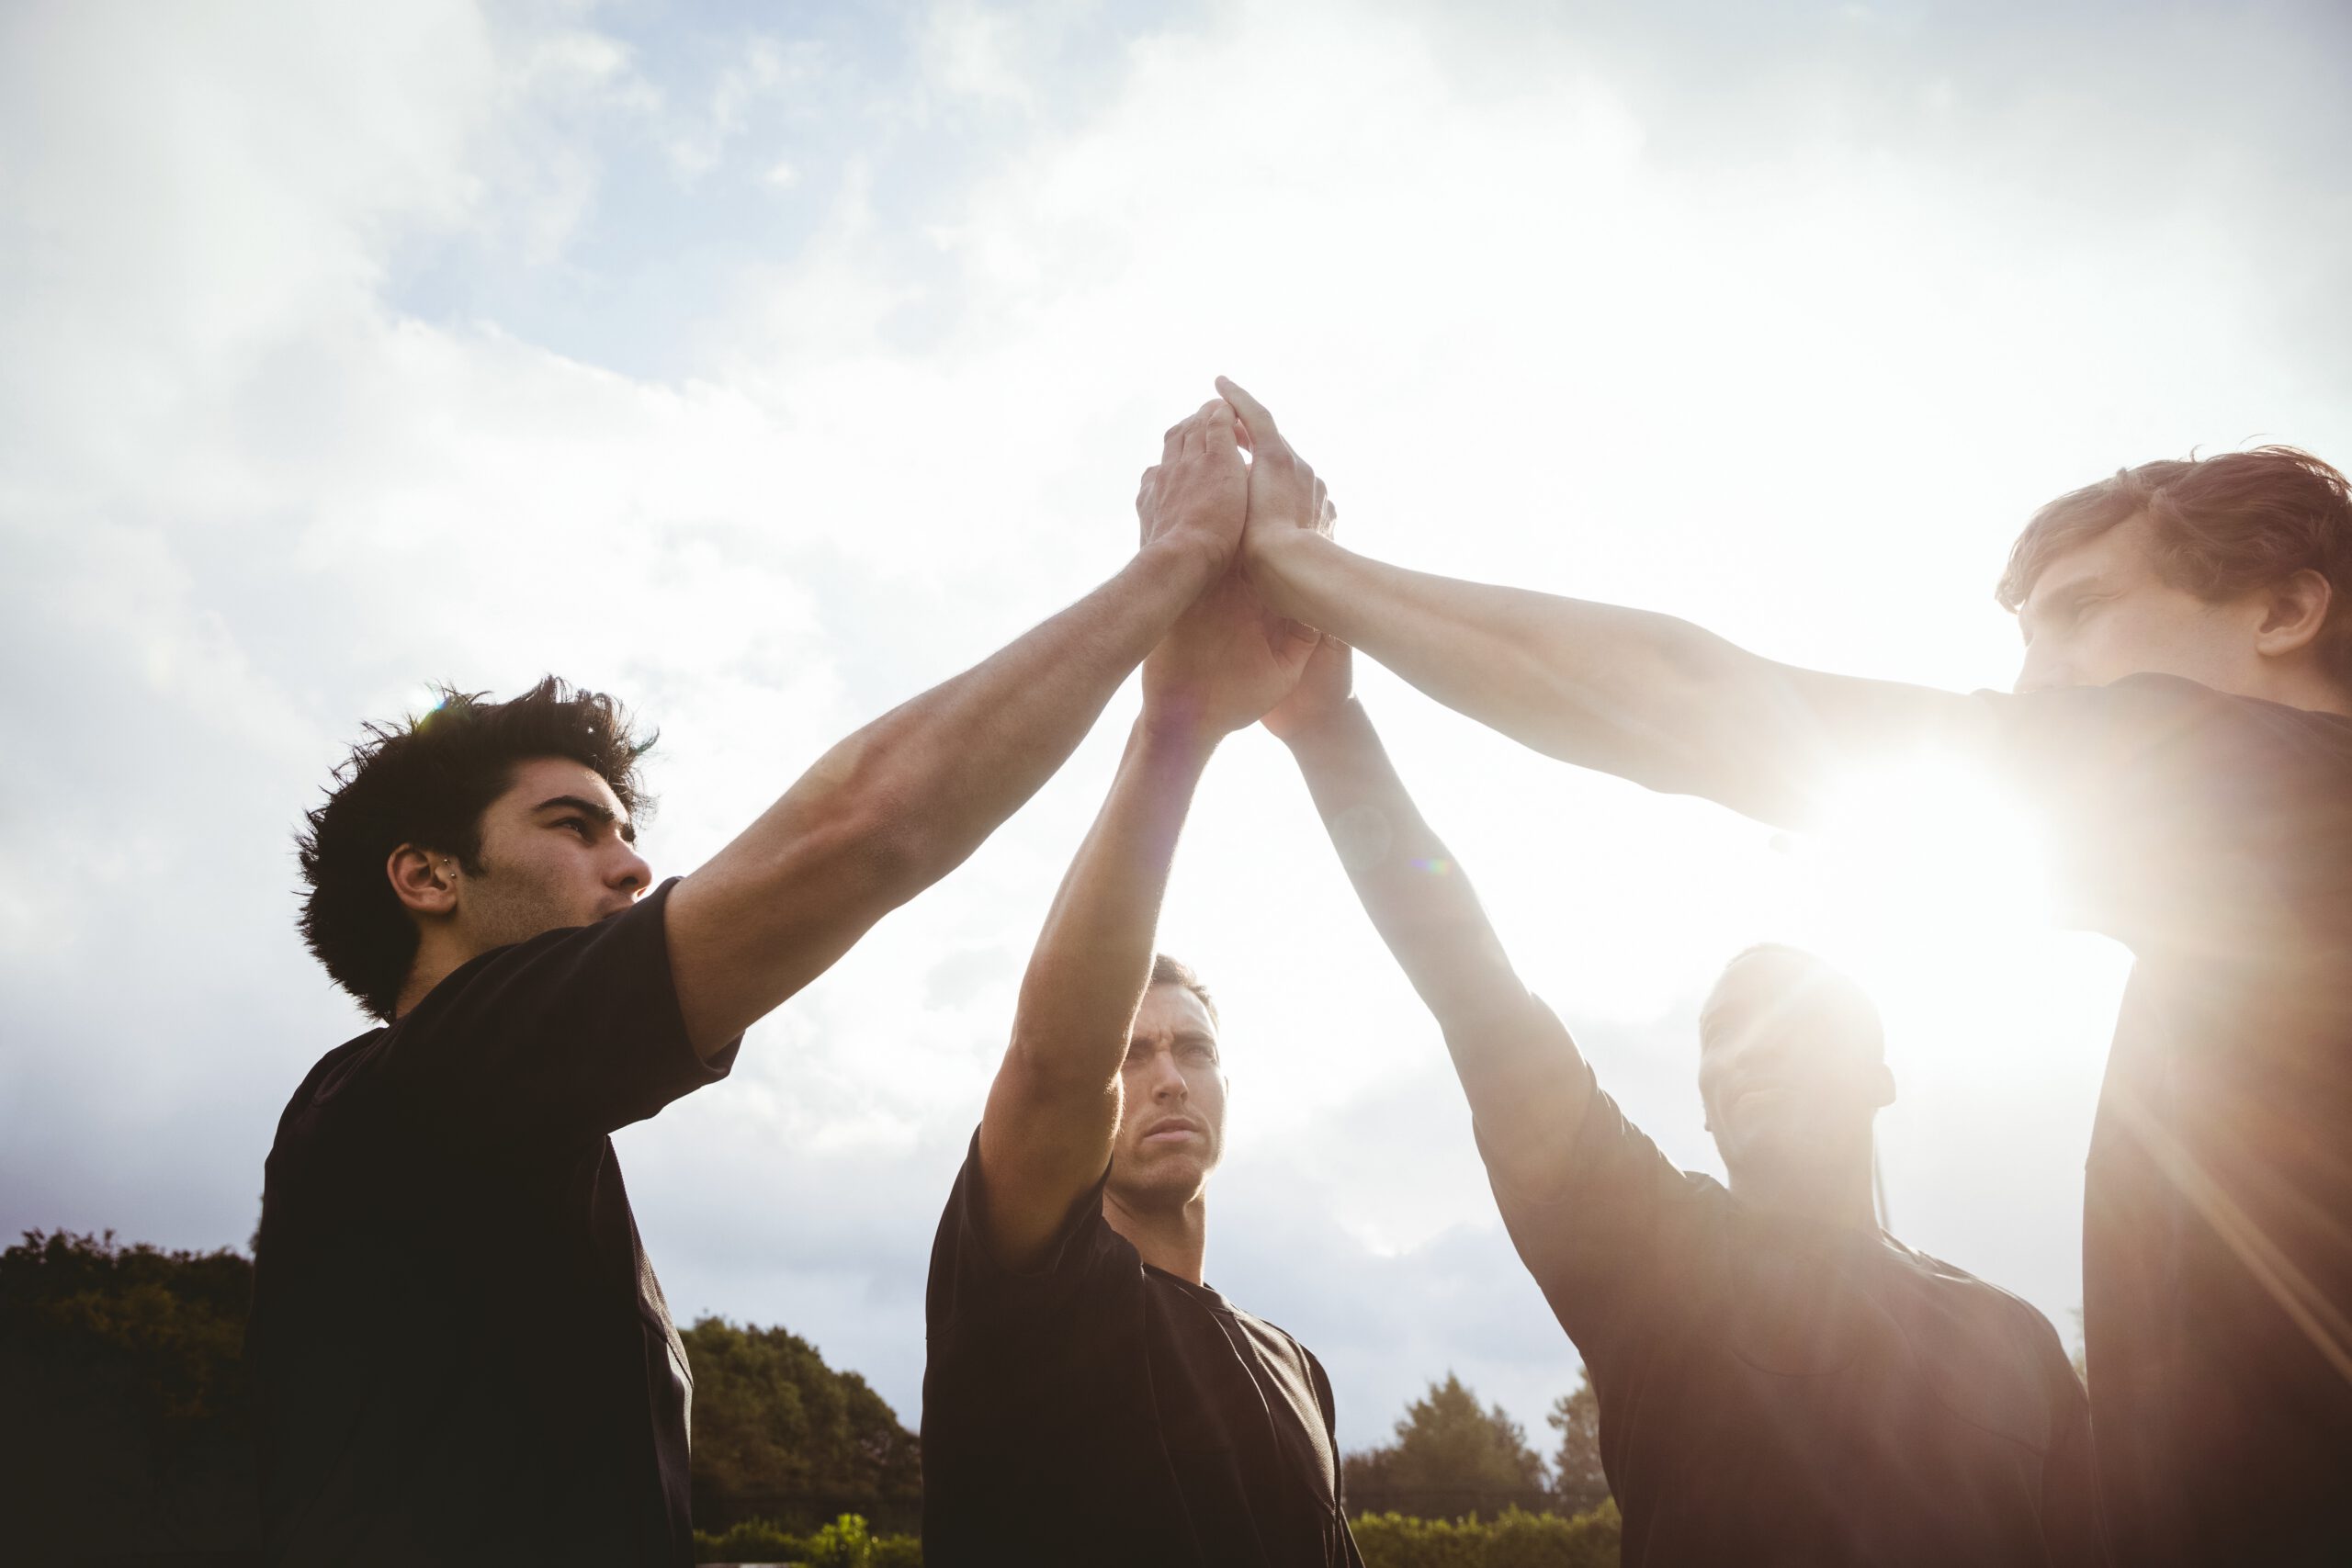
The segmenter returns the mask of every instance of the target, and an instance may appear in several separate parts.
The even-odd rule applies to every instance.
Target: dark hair
[[[651,808],[637,772],[638,760],[654,742],[634,737],[625,708],[606,694],[573,689],[551,674],[521,696],[502,703],[442,685],[435,707],[391,725],[367,723],[368,737],[336,770],[324,803],[306,814],[308,828],[296,838],[300,867],[308,888],[299,923],[306,943],[334,980],[379,1019],[390,1020],[416,953],[420,933],[388,881],[385,864],[404,842],[450,854],[471,874],[480,874],[481,819],[523,763],[546,757],[574,760],[603,776],[633,821]]]
[[[1148,985],[1174,985],[1188,990],[1197,998],[1215,1026],[1221,1028],[1216,1003],[1205,985],[1189,965],[1165,953],[1155,953]]]
[[[2342,472],[2309,453],[2279,445],[2203,458],[2149,462],[2061,496],[2040,509],[2018,536],[1996,589],[1997,602],[2012,612],[2018,610],[2051,558],[2138,515],[2147,516],[2155,544],[2154,564],[2163,581],[2211,602],[2280,582],[2307,569],[2322,573],[2335,592],[2318,649],[2330,676],[2352,689],[2352,490]]]

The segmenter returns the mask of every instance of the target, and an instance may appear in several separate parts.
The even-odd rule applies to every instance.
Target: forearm
[[[1520,982],[1466,876],[1418,810],[1361,703],[1351,698],[1314,728],[1286,739],[1323,822],[1367,916],[1422,999],[1448,1028],[1494,1006],[1498,997],[1524,997]]]
[[[1839,758],[1926,729],[1950,694],[1801,671],[1758,657],[1697,626],[1664,615],[1414,572],[1349,552],[1328,539],[1302,531],[1268,539],[1250,558],[1250,579],[1272,608],[1359,647],[1434,698],[1544,753],[1667,792],[1702,795],[1765,820],[1801,827],[1811,819]]]
[[[1525,990],[1459,863],[1419,814],[1362,705],[1351,699],[1313,728],[1286,738],[1357,895],[1378,932],[1442,1028],[1456,1073],[1477,1122],[1486,1156],[1519,1191],[1549,1191],[1565,1179],[1574,1135],[1589,1096],[1589,1077],[1572,1041],[1543,1005]]]
[[[1116,1078],[1153,959],[1159,915],[1182,827],[1216,739],[1213,736],[1155,730],[1146,717],[1135,725],[1110,794],[1056,896],[1021,987],[1010,1056],[1031,1079],[1097,1088]]]
[[[1022,984],[1011,1042],[990,1090],[978,1137],[992,1242],[1007,1264],[1024,1267],[1108,1161],[1121,1111],[1121,1074],[1137,1008],[1148,985],[1159,915],[1177,840],[1215,738],[1158,733],[1139,720],[1106,800],[1055,897]]]
[[[1104,585],[972,669],[895,708],[830,749],[773,807],[674,891],[670,908],[672,959],[691,1037],[704,1050],[715,1048],[821,973],[880,917],[954,869],[1067,760],[1114,691],[1221,568],[1203,552],[1147,547]]]

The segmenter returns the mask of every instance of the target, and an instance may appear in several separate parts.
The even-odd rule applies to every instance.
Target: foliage
[[[1481,1407],[1473,1393],[1450,1371],[1442,1382],[1432,1382],[1425,1398],[1413,1402],[1396,1424],[1395,1443],[1348,1455],[1343,1461],[1343,1484],[1349,1498],[1372,1506],[1422,1499],[1421,1512],[1468,1512],[1484,1501],[1535,1497],[1545,1486],[1544,1461],[1526,1442],[1522,1429],[1499,1406]]]
[[[1553,1492],[1564,1512],[1580,1514],[1607,1501],[1612,1495],[1600,1461],[1599,1404],[1587,1371],[1580,1370],[1578,1387],[1556,1400],[1546,1420],[1560,1435],[1560,1443],[1553,1461]]]
[[[1621,1522],[1613,1502],[1573,1517],[1509,1509],[1495,1519],[1430,1520],[1394,1513],[1360,1515],[1351,1527],[1367,1568],[1615,1568],[1620,1557]]]
[[[871,1533],[865,1519],[854,1514],[842,1516],[809,1536],[798,1536],[768,1520],[748,1520],[721,1534],[695,1532],[696,1562],[789,1562],[807,1568],[921,1568],[922,1558],[919,1539],[903,1535],[876,1536]]]
[[[683,1334],[694,1377],[692,1470],[697,1514],[716,1499],[796,1496],[836,1499],[838,1503],[920,1497],[921,1474],[918,1441],[858,1373],[831,1370],[809,1343],[781,1328],[741,1327],[716,1316],[703,1318]]]
[[[12,1562],[51,1562],[163,1549],[230,1551],[248,1547],[255,1538],[254,1473],[241,1367],[243,1332],[252,1295],[253,1264],[236,1252],[178,1252],[118,1244],[112,1235],[30,1233],[0,1254],[0,1508],[12,1521],[6,1553]]]
[[[172,1432],[195,1425],[242,1426],[243,1414],[240,1371],[244,1325],[252,1298],[253,1263],[235,1251],[168,1252],[145,1245],[120,1247],[110,1231],[101,1237],[35,1231],[0,1255],[0,1340],[59,1360],[100,1363],[128,1373],[139,1395],[140,1414],[152,1427]]]

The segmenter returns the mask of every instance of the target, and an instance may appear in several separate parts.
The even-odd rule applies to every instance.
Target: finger
[[[1204,407],[1204,435],[1206,450],[1213,457],[1238,456],[1238,428],[1237,418],[1231,406],[1219,398]]]
[[[1222,396],[1234,409],[1249,428],[1253,444],[1271,445],[1282,440],[1271,412],[1231,379],[1219,376],[1215,383]]]
[[[1330,501],[1327,495],[1323,498],[1318,515],[1318,525],[1320,531],[1329,534],[1332,529],[1338,514],[1335,503]]]
[[[1208,451],[1209,410],[1222,405],[1220,400],[1213,400],[1197,410],[1185,423],[1184,452],[1188,457],[1198,457]]]

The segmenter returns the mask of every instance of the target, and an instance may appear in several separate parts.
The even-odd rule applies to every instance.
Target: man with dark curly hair
[[[2129,468],[2050,502],[2018,538],[1996,596],[2017,615],[2026,649],[2014,693],[1964,694],[1787,667],[1665,615],[1412,572],[1340,548],[1306,512],[1249,513],[1242,569],[1268,605],[1373,656],[1432,696],[1554,757],[1798,828],[1815,822],[1848,763],[1928,744],[1984,758],[2041,811],[2070,923],[2110,934],[2134,952],[2086,1167],[2084,1266],[2088,1392],[2100,1502],[2116,1561],[2128,1563],[2343,1564],[2352,1557],[2352,486],[2310,453],[2276,446]],[[1221,383],[1261,453],[1277,441],[1271,414],[1239,388]],[[1628,1516],[1627,1562],[1645,1559]]]
[[[1229,409],[1215,401],[1173,429],[1139,499],[1141,548],[1109,582],[974,668],[842,740],[707,864],[657,887],[635,844],[642,744],[613,700],[548,681],[509,703],[455,694],[420,720],[372,728],[303,835],[304,934],[329,973],[380,1021],[320,1061],[287,1107],[267,1167],[249,1359],[257,1392],[267,1557],[277,1562],[687,1564],[689,1369],[635,1225],[608,1134],[727,1074],[744,1029],[821,974],[879,918],[956,867],[1065,761],[1118,685],[1198,597],[1225,576],[1243,524],[1245,475]]]

